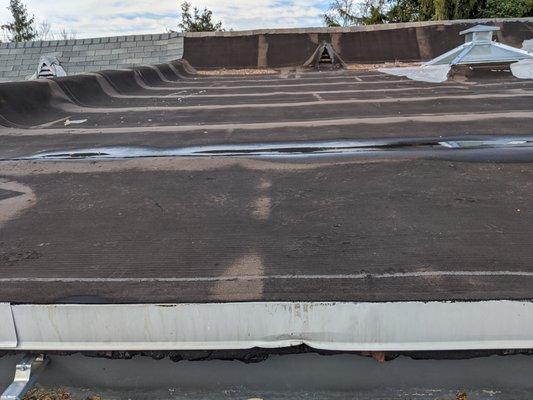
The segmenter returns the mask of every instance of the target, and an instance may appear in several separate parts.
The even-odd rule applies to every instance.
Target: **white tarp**
[[[531,60],[522,60],[516,63],[511,64],[511,71],[514,76],[520,79],[533,79],[533,59]]]
[[[526,40],[523,42],[522,49],[530,53],[533,53],[533,39],[529,39],[531,40]]]
[[[393,68],[381,68],[377,71],[396,76],[406,77],[413,80],[434,83],[440,83],[445,82],[448,78],[449,73],[451,69],[451,65],[434,65],[430,66],[415,67]]]

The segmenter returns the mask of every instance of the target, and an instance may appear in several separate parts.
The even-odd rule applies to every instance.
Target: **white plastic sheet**
[[[522,60],[516,63],[511,64],[511,71],[514,76],[520,79],[533,79],[533,59],[531,60]]]
[[[448,78],[449,73],[451,69],[451,65],[433,65],[429,66],[396,68],[381,68],[377,70],[390,75],[405,77],[417,81],[436,83],[440,83],[445,82]]]

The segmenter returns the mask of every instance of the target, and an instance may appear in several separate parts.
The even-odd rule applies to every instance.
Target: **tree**
[[[10,41],[17,42],[32,41],[37,35],[34,26],[34,17],[29,18],[25,5],[19,0],[10,0],[10,6],[8,7],[13,17],[14,21],[1,27],[8,32],[9,38]]]
[[[365,25],[382,24],[388,22],[388,16],[386,10],[386,5],[385,0],[379,0],[377,1],[368,1],[364,4],[362,16],[360,19],[361,23]]]
[[[66,28],[62,28],[59,32],[59,36],[61,40],[73,40],[77,39],[77,33],[73,30],[68,31]]]
[[[435,1],[433,0],[420,0],[419,7],[419,21],[427,21],[433,19],[433,18],[435,14]]]
[[[323,16],[325,25],[329,27],[343,27],[357,25],[361,23],[360,19],[357,14],[357,4],[355,0],[335,0],[330,6],[327,12]]]
[[[412,22],[420,20],[420,5],[421,5],[419,0],[398,0],[392,3],[385,17],[388,23],[389,22],[397,23],[402,22]]]
[[[335,0],[328,11],[324,16],[324,21],[327,26],[344,26],[421,21],[508,17],[533,17],[533,0],[365,0],[361,2],[357,0]]]
[[[187,2],[183,2],[181,5],[181,21],[178,25],[181,30],[185,32],[194,32],[217,31],[222,31],[222,22],[213,23],[212,18],[212,11],[205,8],[201,14],[199,9],[195,7],[191,15],[191,4]]]
[[[41,40],[45,41],[48,40],[54,40],[54,35],[51,30],[51,24],[47,21],[42,21],[38,26],[37,33],[37,37]]]
[[[490,18],[522,17],[533,17],[533,0],[487,0],[484,16]]]

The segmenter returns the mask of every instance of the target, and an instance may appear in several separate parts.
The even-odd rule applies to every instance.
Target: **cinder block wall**
[[[23,80],[35,73],[41,56],[47,54],[56,55],[69,75],[108,69],[130,68],[136,65],[161,63],[182,58],[183,52],[183,35],[176,33],[158,34],[123,36],[88,39],[53,41],[41,41],[18,43],[0,43],[0,81],[8,81]]]

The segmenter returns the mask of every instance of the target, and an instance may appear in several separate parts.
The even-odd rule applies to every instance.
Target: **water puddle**
[[[157,157],[292,157],[335,154],[369,154],[383,152],[407,151],[411,153],[415,152],[421,154],[428,153],[483,149],[498,149],[533,148],[533,137],[522,138],[508,137],[497,137],[486,139],[444,140],[420,139],[414,140],[376,141],[348,140],[304,142],[288,142],[201,146],[177,148],[164,148],[125,146],[100,147],[46,152],[15,158],[19,160],[71,160],[94,159],[119,159]]]

